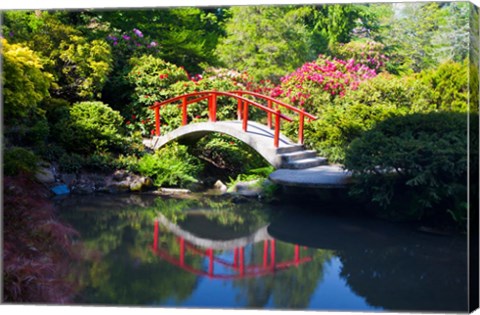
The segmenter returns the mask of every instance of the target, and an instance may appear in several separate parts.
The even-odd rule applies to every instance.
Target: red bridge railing
[[[202,101],[208,100],[208,111],[209,121],[216,122],[217,102],[217,97],[229,97],[237,99],[237,116],[238,120],[242,120],[242,127],[243,131],[247,132],[248,126],[248,119],[249,105],[258,108],[267,113],[267,126],[272,129],[272,116],[275,120],[274,129],[274,146],[279,147],[280,124],[282,119],[290,122],[294,120],[280,111],[280,106],[299,115],[299,123],[298,142],[303,144],[304,140],[303,135],[305,117],[311,120],[316,120],[316,117],[300,109],[267,96],[257,93],[246,91],[233,91],[229,92],[211,91],[201,91],[182,95],[160,102],[156,102],[150,108],[155,111],[155,118],[156,128],[155,132],[156,136],[161,136],[161,125],[160,108],[172,103],[181,102],[182,116],[182,125],[188,124],[188,120],[187,109],[188,105]],[[267,106],[256,101],[246,97],[244,95],[267,101]]]

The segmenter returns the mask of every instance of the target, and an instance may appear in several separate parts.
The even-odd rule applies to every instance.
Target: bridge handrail
[[[318,119],[317,117],[303,110],[278,100],[272,97],[260,94],[255,92],[238,90],[236,91],[232,91],[232,93],[237,93],[241,95],[245,94],[266,100],[267,100],[267,107],[272,108],[272,102],[280,106],[284,107],[293,112],[298,113],[299,117],[299,126],[298,137],[299,143],[303,144],[304,140],[303,135],[304,137],[304,131],[305,117],[309,118],[309,121]],[[271,129],[272,121],[271,114],[268,114],[267,119],[267,126]]]
[[[289,104],[285,103],[270,96],[264,95],[259,93],[248,91],[238,90],[234,90],[236,91],[229,91],[232,93],[237,93],[240,95],[244,94],[249,95],[269,101],[279,105],[299,114],[303,114],[303,115],[311,120],[316,120],[319,118],[301,109],[293,106]]]
[[[245,91],[237,91],[227,92],[210,90],[212,91],[201,91],[185,94],[171,98],[161,102],[156,102],[148,108],[155,110],[155,116],[156,128],[155,132],[156,136],[160,136],[160,107],[182,100],[182,125],[188,124],[187,105],[208,99],[209,119],[212,122],[216,122],[216,118],[217,96],[228,96],[238,100],[237,114],[238,120],[243,120],[242,128],[246,133],[248,126],[248,106],[251,105],[267,112],[267,123],[269,128],[272,128],[272,114],[275,115],[274,146],[279,147],[280,125],[282,119],[292,123],[293,119],[282,113],[278,108],[272,109],[272,102],[295,112],[300,115],[298,137],[299,143],[303,144],[303,136],[304,122],[305,116],[311,120],[317,118],[301,109],[299,109],[270,97],[253,92]],[[245,94],[268,100],[268,105],[266,106],[248,98],[243,97],[241,94]],[[199,96],[199,97],[189,100],[189,98]]]
[[[247,98],[238,95],[230,92],[212,91],[199,91],[201,92],[196,92],[185,94],[160,102],[155,102],[155,104],[151,106],[150,105],[150,109],[155,109],[156,107],[160,107],[174,102],[182,100],[183,98],[187,98],[193,96],[209,94],[215,94],[225,96],[229,96],[248,103],[265,111],[272,114],[276,115],[278,114],[281,118],[286,120],[290,122],[294,120],[292,118],[282,113],[279,113],[271,108]],[[191,100],[189,103],[187,99],[187,105],[200,101],[204,100],[208,97],[202,97],[202,98]]]

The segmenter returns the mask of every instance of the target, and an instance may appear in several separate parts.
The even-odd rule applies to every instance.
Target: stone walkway
[[[279,169],[270,174],[269,179],[274,183],[286,186],[317,188],[343,188],[350,184],[352,180],[350,171],[344,170],[341,166],[335,165],[324,165],[305,169],[294,170],[296,169]]]

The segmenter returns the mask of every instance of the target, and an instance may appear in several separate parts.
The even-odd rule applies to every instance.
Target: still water
[[[467,311],[467,265],[466,236],[441,236],[422,233],[411,227],[347,215],[336,215],[334,206],[325,212],[322,206],[296,206],[285,204],[267,205],[254,201],[240,203],[213,196],[200,195],[181,198],[134,195],[106,196],[71,197],[58,201],[60,217],[81,233],[77,243],[80,260],[72,262],[69,280],[77,285],[76,303],[84,305],[111,305],[214,308],[295,309],[364,311]]]

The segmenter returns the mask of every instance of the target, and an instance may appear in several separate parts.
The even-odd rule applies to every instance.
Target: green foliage
[[[141,30],[145,36],[157,41],[160,45],[159,57],[172,63],[185,66],[189,71],[198,72],[202,69],[201,64],[206,63],[212,64],[214,60],[213,52],[217,43],[219,36],[223,33],[222,22],[225,17],[225,9],[221,8],[203,8],[190,7],[186,8],[150,9],[137,9],[126,10],[104,11],[96,14],[99,21],[106,23],[114,30],[121,30],[121,32],[126,32],[135,29]]]
[[[286,72],[292,71],[306,60],[314,59],[315,54],[312,48],[307,27],[303,24],[302,15],[292,6],[240,6],[230,8],[231,18],[225,25],[227,36],[221,39],[216,51],[220,61],[229,67],[248,72],[257,80],[268,79],[276,81]]]
[[[129,74],[129,79],[135,86],[135,101],[143,106],[150,106],[156,101],[161,101],[177,95],[172,95],[168,88],[172,84],[179,81],[184,81],[188,80],[188,74],[184,69],[162,59],[154,57],[151,55],[145,55],[139,58],[134,58],[130,61],[133,67]]]
[[[362,6],[350,4],[343,4],[341,5],[335,4],[329,5],[320,5],[315,7],[315,8],[307,19],[307,24],[311,30],[313,39],[315,44],[319,46],[316,49],[317,53],[325,53],[337,43],[347,43],[351,40],[352,33],[358,22],[363,20],[364,15],[362,11]]]
[[[22,21],[29,21],[26,25],[16,21],[11,17],[6,20],[6,28],[12,31],[12,40],[20,41],[41,55],[45,63],[45,69],[54,75],[54,84],[50,87],[51,94],[58,98],[63,98],[70,101],[91,100],[99,96],[102,88],[111,69],[112,60],[110,46],[103,40],[96,39],[90,40],[85,37],[80,30],[71,25],[65,24],[61,19],[63,14],[59,12],[36,11],[35,13],[27,11],[20,15]]]
[[[38,103],[44,98],[49,95],[48,91],[52,78],[50,74],[44,71],[42,62],[36,53],[30,49],[20,44],[9,44],[6,39],[1,39],[1,55],[3,59],[3,69],[2,73],[4,108],[3,116],[8,117],[6,124],[14,124],[25,118],[30,114],[38,111]]]
[[[324,106],[318,120],[305,124],[304,136],[306,145],[313,148],[333,162],[342,162],[345,156],[345,151],[353,140],[358,137],[364,132],[372,128],[377,123],[395,115],[403,115],[408,113],[429,111],[435,109],[430,103],[428,86],[406,77],[402,78],[396,77],[386,73],[382,73],[375,78],[365,81],[359,85],[357,90],[350,91],[343,97],[338,97],[331,103]],[[295,139],[298,129],[298,123],[286,125],[285,134]]]
[[[154,129],[154,123],[153,110],[148,108],[157,101],[161,101],[176,96],[177,89],[169,88],[176,83],[188,80],[188,73],[182,68],[151,55],[146,55],[139,58],[132,58],[130,62],[133,66],[128,76],[129,81],[134,85],[134,93],[132,96],[133,101],[130,110],[129,115],[132,119],[127,120],[126,125],[135,124],[128,128],[132,130],[142,130],[143,135],[150,135]],[[178,109],[173,106],[166,106],[162,113],[162,121],[175,126],[180,126],[181,116]]]
[[[58,68],[61,68],[61,73],[59,79],[59,89],[55,90],[55,94],[73,100],[92,100],[101,97],[101,90],[107,79],[107,77],[111,70],[111,65],[112,61],[110,48],[106,42],[101,40],[94,40],[90,42],[80,36],[69,36],[69,42],[62,42],[59,48],[61,52],[57,58]]]
[[[197,182],[196,178],[202,169],[202,165],[198,159],[187,152],[187,147],[176,143],[173,143],[157,151],[153,154],[145,154],[138,162],[138,170],[142,175],[151,177],[153,179],[155,186],[177,186],[181,187],[193,182]]]
[[[114,150],[120,150],[125,144],[125,139],[122,135],[122,131],[121,127],[123,120],[120,114],[101,102],[81,102],[73,105],[69,111],[69,117],[61,120],[56,124],[56,130],[61,133],[57,135],[62,146],[72,152],[87,154],[95,151]]]
[[[39,160],[37,156],[31,151],[27,149],[19,147],[11,147],[4,149],[3,155],[3,171],[4,175],[9,176],[14,176],[22,173],[31,174],[35,174],[36,170],[38,169],[37,164]]]
[[[231,176],[236,176],[237,174],[244,173],[251,169],[259,168],[266,165],[266,163],[264,159],[247,145],[239,140],[226,135],[216,134],[211,134],[200,139],[197,143],[193,151],[196,155],[228,173]]]
[[[354,59],[358,63],[366,65],[371,69],[375,69],[378,73],[382,71],[389,68],[389,62],[390,58],[386,56],[385,46],[379,42],[371,41],[352,41],[346,44],[340,43],[335,45],[332,49],[332,55],[340,59],[347,60]]]
[[[59,166],[61,171],[67,173],[77,173],[81,170],[85,163],[85,158],[80,155],[76,153],[64,153],[60,158],[58,162],[59,162]]]
[[[372,201],[382,207],[384,215],[404,218],[427,219],[434,217],[445,218],[447,208],[462,225],[466,223],[466,209],[464,205],[466,201],[467,177],[468,168],[467,161],[467,114],[455,113],[428,113],[393,117],[379,123],[352,143],[346,154],[345,167],[354,172],[355,184],[352,193]],[[478,148],[470,148],[474,157],[478,158]],[[470,119],[478,125],[478,116],[471,115]]]
[[[64,148],[56,144],[48,143],[44,145],[39,147],[37,151],[38,151],[38,153],[42,158],[43,159],[50,162],[58,161],[66,152]]]
[[[409,3],[402,6],[402,8],[382,20],[379,34],[388,51],[395,52],[397,64],[401,64],[400,72],[419,72],[425,69],[434,67],[448,60],[463,61],[467,55],[469,26],[467,21],[470,11],[467,3]]]
[[[462,63],[457,63],[452,61],[448,61],[438,66],[437,68],[423,71],[418,75],[418,79],[422,81],[428,86],[430,87],[431,92],[430,101],[432,102],[436,109],[443,111],[466,112],[468,108],[469,93],[468,89],[469,83],[468,64],[466,60]]]

